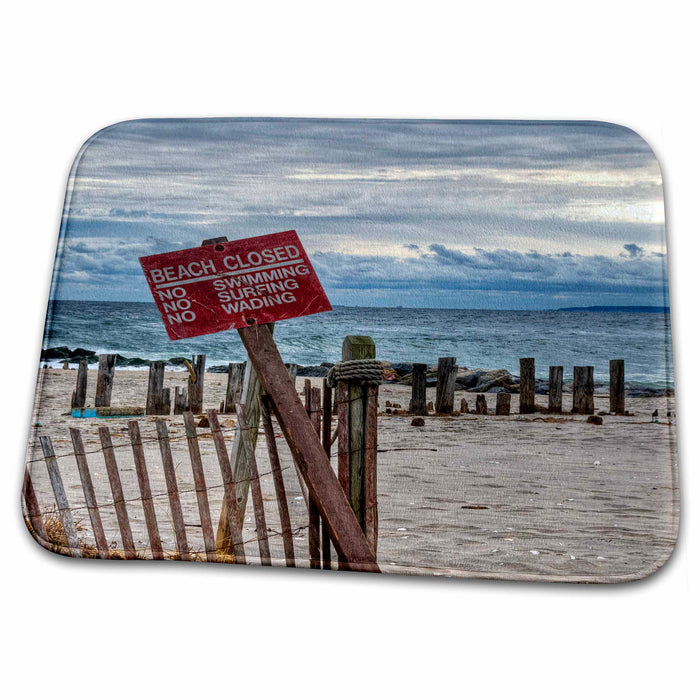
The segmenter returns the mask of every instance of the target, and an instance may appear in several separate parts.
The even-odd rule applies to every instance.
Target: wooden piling
[[[194,414],[202,413],[203,407],[204,382],[205,376],[206,354],[198,354],[193,360],[192,365],[195,374],[195,378],[189,377],[187,390],[188,398],[188,409]]]
[[[86,403],[88,371],[88,364],[87,359],[81,359],[78,364],[76,387],[72,397],[71,408],[84,408]]]
[[[562,407],[563,375],[563,366],[549,366],[549,398],[548,409],[550,413],[562,413]]]
[[[420,363],[414,363],[412,370],[412,395],[409,407],[409,412],[413,415],[423,416],[427,414],[426,401],[426,379],[427,365]]]
[[[158,417],[155,422],[161,456],[170,506],[179,560],[190,560],[190,555],[185,526],[173,460],[170,446],[167,421]]]
[[[229,363],[228,368],[228,377],[226,393],[223,408],[223,412],[227,414],[234,413],[236,404],[241,401],[241,397],[245,370],[245,363]]]
[[[111,404],[111,398],[116,360],[116,354],[101,354],[99,358],[97,380],[95,400],[95,407],[109,407]]]
[[[294,384],[297,378],[298,373],[299,365],[292,363],[285,364],[288,370],[290,378]]]
[[[436,392],[435,410],[437,414],[451,414],[454,409],[454,395],[456,379],[458,368],[455,357],[444,357],[438,359],[438,370]]]
[[[519,401],[519,414],[527,414],[535,412],[535,362],[534,358],[520,358],[520,378]]]
[[[496,415],[510,415],[511,398],[511,394],[506,392],[499,392],[496,396]]]
[[[573,395],[573,402],[572,413],[576,413],[584,415],[592,415],[594,412],[594,383],[593,376],[594,368],[591,366],[579,366],[574,368]]]
[[[623,414],[625,411],[625,380],[624,359],[617,359],[615,360],[610,360],[609,366],[610,380],[610,413]]]
[[[136,553],[134,541],[124,497],[119,471],[109,430],[106,426],[99,426],[98,431],[103,451],[103,455],[110,485],[119,528],[122,541],[122,548],[126,559],[136,559]]]
[[[47,467],[52,488],[58,509],[59,515],[67,541],[69,550],[71,556],[81,558],[82,554],[81,549],[71,511],[65,492],[57,461],[50,437],[46,436],[40,436],[40,442]]]
[[[322,391],[322,442],[324,450],[330,461],[331,451],[332,427],[332,396],[333,392],[324,379]],[[331,543],[327,525],[321,521],[321,529],[322,569],[331,569]]]
[[[488,411],[485,396],[484,394],[478,394],[476,397],[475,413],[478,415],[487,415]]]
[[[132,447],[137,477],[151,549],[153,559],[164,559],[164,554],[160,537],[145,458],[138,421],[128,421],[128,429]]]
[[[468,404],[467,400],[463,398],[462,398],[460,402],[460,413],[465,414],[469,413]]]
[[[173,415],[180,415],[184,413],[187,409],[188,398],[187,397],[187,389],[184,387],[175,387],[174,401],[173,410]]]
[[[320,527],[321,523],[318,509],[313,499],[309,499],[309,512],[308,543],[310,564],[310,568],[321,568],[321,544]],[[319,388],[312,387],[309,379],[305,379],[305,387],[306,409],[315,432],[319,439],[321,439],[322,428],[321,421],[321,392]]]
[[[74,427],[69,429],[70,434],[88,513],[92,527],[99,559],[109,559],[109,548],[104,531],[88,464],[80,431]]]
[[[146,405],[146,415],[162,415],[162,410],[163,388],[165,363],[162,361],[151,361],[149,365],[149,372]]]

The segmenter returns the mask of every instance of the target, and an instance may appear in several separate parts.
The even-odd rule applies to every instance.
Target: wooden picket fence
[[[171,442],[178,439],[169,434],[168,422],[162,418],[154,418],[156,437],[142,437],[143,423],[133,419],[128,422],[128,442],[115,445],[108,426],[98,427],[101,458],[107,473],[112,501],[98,503],[81,430],[69,428],[73,452],[57,455],[51,437],[41,436],[39,440],[54,497],[54,502],[40,503],[29,470],[25,471],[24,492],[25,520],[40,543],[50,549],[75,557],[132,559],[140,558],[221,561],[244,564],[249,561],[252,547],[257,547],[256,563],[271,565],[270,540],[278,536],[282,539],[285,565],[331,568],[338,565],[338,557],[332,560],[330,538],[295,464],[282,467],[273,423],[274,405],[264,394],[260,399],[261,419],[271,470],[260,475],[251,433],[259,427],[249,428],[245,405],[237,404],[237,422],[249,467],[249,487],[254,517],[256,536],[245,541],[242,528],[245,499],[240,498],[240,482],[235,482],[226,430],[221,427],[217,410],[206,411],[209,428],[207,432],[197,428],[195,416],[189,410],[182,414],[199,516],[204,548],[193,552],[186,530],[194,524],[185,522],[181,500],[184,490],[178,487]],[[330,458],[332,407],[330,388],[314,388],[307,379],[304,392],[307,412],[326,453]],[[215,534],[209,496],[211,489],[222,489],[233,543],[233,554],[217,551]],[[297,472],[308,516],[306,524],[292,528],[288,497],[282,472],[291,468]],[[59,469],[59,459],[73,456],[82,488],[83,503],[70,503],[64,486],[65,468]],[[117,451],[130,450],[129,465],[134,464],[138,485],[138,498],[125,498]],[[200,443],[208,438],[212,441],[222,481],[214,486],[206,482]],[[167,498],[170,524],[176,546],[170,551],[164,551],[154,500]],[[278,530],[268,527],[260,478],[271,474],[276,498]],[[145,520],[148,547],[137,547],[127,505],[139,501]],[[114,538],[110,547],[103,523],[105,510],[116,513],[121,547]],[[158,443],[161,465],[147,464],[144,444]],[[294,540],[308,529],[308,560],[296,550]],[[153,493],[151,485],[157,470],[162,470],[167,488],[164,493]],[[77,522],[83,529],[86,510],[94,545],[78,535]],[[58,537],[55,532],[57,519],[61,525]],[[47,532],[47,522],[53,522],[52,532]]]

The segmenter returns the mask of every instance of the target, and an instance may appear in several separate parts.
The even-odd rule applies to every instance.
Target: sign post
[[[267,325],[273,322],[331,310],[331,306],[295,231],[285,232],[235,241],[215,239],[199,247],[140,258],[141,265],[171,341],[232,329],[238,330],[262,390],[270,397],[278,421],[300,472],[340,557],[346,562],[349,569],[379,572],[376,559],[302,404]]]

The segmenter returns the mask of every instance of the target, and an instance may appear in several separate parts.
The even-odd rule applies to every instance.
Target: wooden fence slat
[[[137,476],[150,544],[153,559],[163,559],[164,555],[160,538],[147,469],[138,421],[133,420],[128,422],[128,427]]]
[[[209,408],[207,414],[220,467],[224,488],[224,500],[226,504],[226,514],[228,518],[233,547],[233,555],[235,563],[245,565],[246,561],[241,524],[239,517],[234,478],[232,469],[225,442],[216,411]],[[236,410],[234,405],[231,410]]]
[[[60,517],[66,537],[71,556],[75,557],[82,558],[81,549],[69,504],[65,492],[53,446],[50,437],[46,436],[40,436],[40,442],[47,467],[52,488],[58,508]]]
[[[190,555],[182,509],[169,439],[167,420],[158,417],[155,422],[162,462],[170,505],[179,558],[186,561],[190,560]]]
[[[349,482],[349,453],[350,449],[349,444],[349,395],[347,382],[341,382],[338,382],[336,390],[337,402],[337,427],[338,433],[337,437],[338,453],[338,479],[345,495],[348,501],[350,497]]]
[[[286,567],[295,567],[295,556],[289,511],[284,483],[271,416],[269,397],[263,394],[260,398],[261,404],[261,421],[264,431],[276,494],[284,547]]]
[[[191,411],[185,411],[183,415],[185,430],[195,485],[195,489],[202,528],[207,561],[212,562],[217,562],[217,553],[210,511],[206,484],[193,415]]]
[[[25,467],[25,471],[23,487],[24,502],[26,505],[26,516],[33,530],[39,539],[43,540],[44,543],[48,543],[48,537],[42,515],[28,468]]]
[[[259,473],[255,456],[255,448],[250,434],[251,430],[244,405],[239,403],[236,407],[243,443],[247,453],[250,472],[250,485],[254,511],[261,564],[265,566],[271,565],[271,559],[267,529]]]
[[[308,540],[310,567],[316,569],[321,567],[321,543],[320,528],[321,524],[318,509],[312,498],[310,499],[308,513],[309,517]],[[305,389],[306,409],[315,432],[318,438],[321,439],[321,417],[320,412],[321,404],[320,389],[311,386],[310,379],[305,379]]]
[[[75,428],[70,428],[70,433],[77,465],[88,512],[92,526],[99,558],[104,559],[109,559],[109,549],[101,519],[88,464],[80,431]]]
[[[275,404],[275,412],[288,445],[308,487],[310,499],[314,501],[329,529],[329,533],[336,550],[352,570],[381,573],[375,557],[342,489],[320,442],[315,433],[268,328],[256,325],[238,330],[251,362],[255,368],[264,392],[271,396]]]
[[[332,390],[324,379],[323,385],[322,406],[322,441],[325,453],[330,459],[331,453],[332,427]],[[321,539],[322,569],[331,569],[331,545],[330,536],[326,525],[322,520],[321,525]]]
[[[241,397],[245,371],[245,363],[229,363],[227,376],[228,378],[224,404],[223,412],[228,414],[235,412],[235,404],[241,401]]]
[[[100,426],[98,430],[103,450],[103,454],[111,489],[121,537],[124,554],[126,559],[136,559],[136,550],[130,525],[128,513],[126,506],[118,468],[109,430],[106,426]]]

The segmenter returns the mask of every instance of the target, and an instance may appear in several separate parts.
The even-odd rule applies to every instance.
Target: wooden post
[[[410,403],[409,410],[410,414],[423,416],[427,414],[426,403],[426,377],[427,365],[420,363],[414,363],[412,371],[412,397]]]
[[[594,368],[591,366],[579,366],[574,368],[573,395],[573,402],[572,413],[576,413],[586,415],[590,415],[594,413],[594,389],[593,374]]]
[[[277,418],[293,457],[308,487],[309,497],[313,500],[328,528],[330,537],[340,558],[346,563],[345,568],[361,571],[380,573],[376,558],[345,496],[322,445],[319,441],[276,347],[268,328],[264,326],[251,326],[238,331],[265,392],[273,399]]]
[[[136,558],[136,551],[126,506],[118,468],[109,430],[106,426],[99,426],[98,431],[102,447],[105,464],[109,480],[122,541],[122,546],[125,558],[130,559]]]
[[[548,409],[550,413],[562,413],[562,407],[563,375],[563,366],[549,366],[549,400]]]
[[[479,415],[487,415],[488,411],[485,396],[482,394],[478,394],[476,397],[475,413]]]
[[[160,415],[164,412],[162,410],[163,388],[165,363],[162,361],[151,361],[149,365],[149,373],[146,404],[146,415]]]
[[[87,359],[81,359],[78,365],[76,387],[72,397],[71,408],[85,408],[87,392],[88,366]]]
[[[69,550],[71,556],[81,558],[82,554],[81,549],[69,504],[65,492],[60,473],[57,460],[54,451],[51,440],[48,436],[40,436],[40,442],[47,467],[52,488],[67,541]]]
[[[109,547],[106,538],[101,519],[88,464],[81,435],[79,430],[75,428],[70,428],[70,433],[86,504],[94,535],[99,558],[104,559],[109,559]]]
[[[322,443],[326,454],[330,460],[331,453],[332,425],[332,390],[324,379],[322,394]],[[322,569],[331,569],[331,549],[330,536],[326,524],[321,522]]]
[[[299,365],[292,363],[288,363],[285,365],[288,369],[289,373],[291,379],[294,384],[297,377]]]
[[[187,409],[187,389],[184,387],[175,387],[175,391],[173,411],[174,415],[180,415],[184,413]]]
[[[625,411],[625,384],[624,359],[617,359],[615,360],[610,360],[610,365],[609,369],[610,375],[610,388],[609,392],[610,398],[610,413],[623,414]]]
[[[313,499],[309,499],[309,512],[308,543],[310,564],[310,568],[321,568],[320,514]],[[321,393],[319,388],[311,386],[310,379],[305,379],[305,406],[315,432],[320,440],[322,431],[321,418]]]
[[[369,387],[353,382],[339,382],[339,392],[342,384],[346,384],[347,398],[347,442],[346,446],[348,469],[347,479],[349,500],[357,519],[368,538],[372,551],[376,552],[376,527],[374,523],[376,502],[376,474],[368,474],[368,470],[376,470],[376,424],[378,393]],[[342,361],[376,358],[375,342],[368,336],[347,336],[343,342],[342,353]],[[373,431],[368,435],[368,422],[373,420],[375,424]],[[368,483],[375,489],[375,493],[368,493],[367,488]],[[369,503],[371,512],[366,508]],[[339,425],[341,419],[339,408]],[[339,455],[341,447],[339,442]]]
[[[177,482],[169,439],[167,422],[163,418],[159,418],[155,421],[168,495],[171,508],[171,512],[179,559],[184,560],[190,560],[189,549]]]
[[[520,377],[519,400],[519,410],[520,414],[527,414],[535,412],[535,362],[534,358],[520,358]]]
[[[241,401],[241,396],[245,372],[245,363],[229,363],[228,368],[228,379],[225,399],[223,408],[223,412],[229,414],[235,412],[235,404]]]
[[[466,399],[462,398],[460,404],[460,413],[467,414],[469,411],[468,407],[468,403]]]
[[[504,392],[499,392],[496,396],[496,415],[510,415],[510,411],[511,397],[510,393]]]
[[[187,389],[188,399],[188,409],[194,414],[202,413],[203,407],[203,399],[205,372],[206,355],[200,354],[193,358],[192,364],[195,374],[195,380],[190,376]]]
[[[116,354],[104,354],[99,356],[97,383],[95,399],[95,407],[109,407],[111,404],[111,397],[116,359]]]
[[[435,410],[436,414],[451,414],[454,409],[454,397],[455,385],[458,368],[455,357],[444,357],[438,359],[438,369],[436,393]]]

